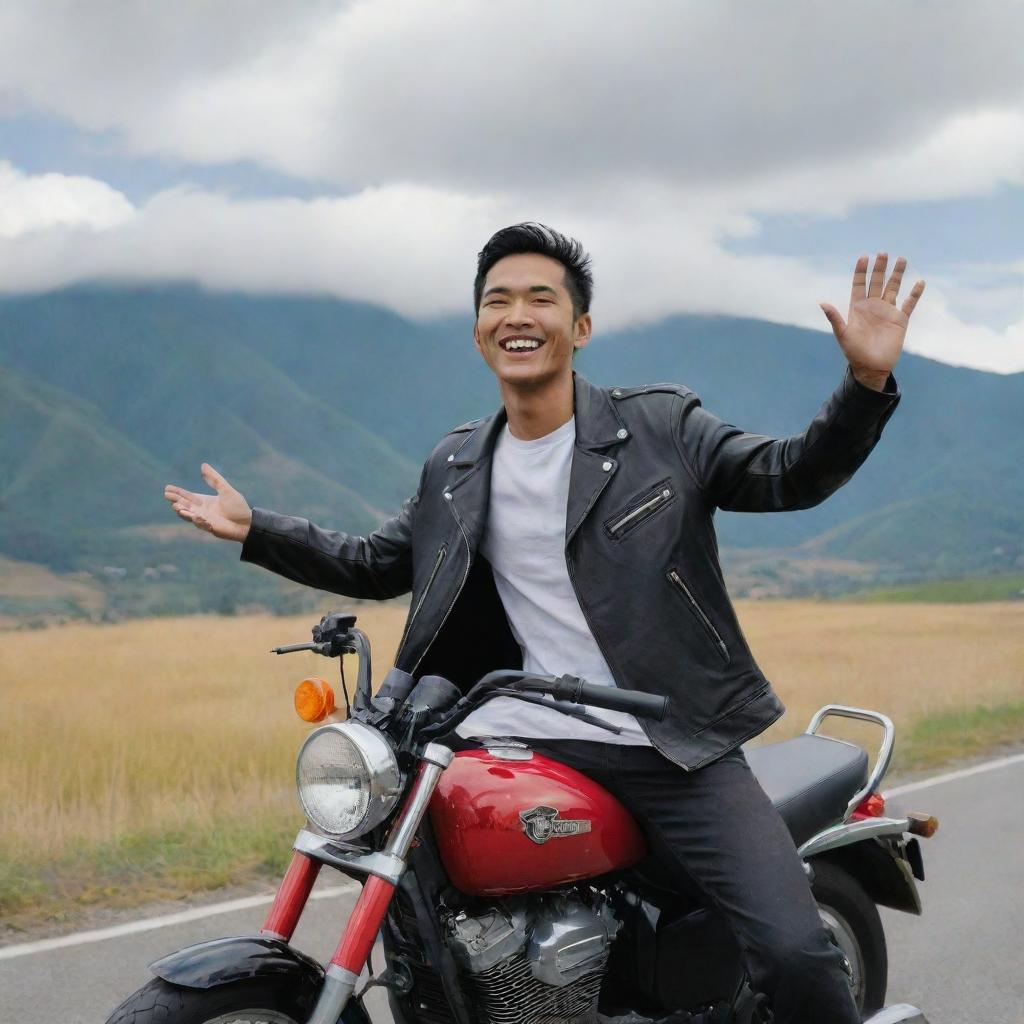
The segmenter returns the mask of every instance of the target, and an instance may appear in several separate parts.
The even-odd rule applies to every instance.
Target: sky
[[[324,294],[376,303],[416,319],[469,311],[476,254],[493,231],[521,220],[540,220],[580,239],[594,257],[596,334],[690,312],[746,316],[819,329],[835,345],[818,303],[831,302],[845,315],[856,257],[883,251],[909,259],[901,300],[918,278],[928,286],[911,320],[905,348],[937,360],[1004,373],[1024,371],[1024,8],[1017,0],[734,3],[723,0],[488,2],[481,0],[310,2],[7,2],[0,0],[0,292],[35,292],[91,280],[150,282],[190,280],[213,289]]]

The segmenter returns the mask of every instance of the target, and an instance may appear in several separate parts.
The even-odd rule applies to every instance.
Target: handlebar
[[[572,676],[539,676],[516,670],[499,670],[487,674],[462,698],[446,712],[438,716],[419,735],[419,739],[433,739],[451,731],[474,710],[492,696],[522,694],[524,699],[532,699],[529,694],[547,694],[562,702],[588,705],[609,710],[625,712],[640,717],[662,720],[667,710],[668,698],[634,691],[627,691],[604,685],[593,684]],[[555,710],[570,711],[553,704]]]
[[[538,686],[535,692],[550,693],[555,698],[615,711],[625,712],[640,717],[662,721],[667,710],[668,698],[635,691],[627,691],[604,685],[594,684],[572,676],[557,677],[551,684]],[[524,690],[535,690],[529,681],[525,681]]]
[[[585,718],[585,712],[567,708],[564,704],[587,705],[597,708],[630,714],[640,718],[663,720],[667,710],[668,698],[642,692],[618,689],[614,686],[594,684],[573,676],[540,676],[518,670],[497,670],[484,676],[457,702],[435,716],[420,734],[420,738],[432,738],[451,730],[481,704],[492,696],[507,695],[536,702],[538,698],[527,695],[540,694],[553,697],[556,703],[550,705],[553,709]],[[309,650],[327,657],[339,657],[346,652],[358,654],[359,664],[355,701],[356,710],[373,711],[374,702],[371,689],[370,645],[367,636],[355,626],[356,616],[330,612],[313,629],[313,642],[282,646],[272,649],[277,655]],[[386,708],[378,707],[376,713],[389,717],[395,702],[392,698]],[[615,727],[591,718],[596,723],[618,731]]]
[[[271,653],[279,655],[305,651],[310,651],[326,657],[341,659],[343,654],[352,653],[357,655],[359,663],[356,687],[356,701],[364,703],[371,699],[371,659],[369,638],[355,626],[356,616],[338,613],[329,613],[321,618],[320,623],[312,628],[313,642],[280,646],[271,649]],[[341,664],[342,682],[344,688],[344,668]],[[348,693],[345,687],[346,707],[348,704]]]

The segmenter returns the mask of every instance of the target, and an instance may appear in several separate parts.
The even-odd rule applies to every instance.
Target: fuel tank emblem
[[[558,810],[552,807],[541,805],[525,811],[521,811],[519,815],[526,836],[536,844],[542,844],[551,838],[563,838],[591,832],[592,821],[584,819],[560,819]]]

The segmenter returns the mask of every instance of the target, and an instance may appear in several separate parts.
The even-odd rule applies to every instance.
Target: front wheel
[[[154,978],[119,1006],[107,1020],[107,1024],[222,1024],[300,1024],[308,1018],[311,1007],[302,1005],[293,987],[278,980],[248,979],[211,989],[193,989],[177,986],[159,978]]]
[[[856,879],[840,867],[828,861],[811,861],[814,873],[813,891],[822,921],[849,962],[854,995],[863,1020],[883,1007],[887,985],[887,951],[885,937],[877,907]]]

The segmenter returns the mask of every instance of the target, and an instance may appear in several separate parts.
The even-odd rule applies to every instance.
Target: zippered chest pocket
[[[696,599],[693,593],[677,570],[673,568],[666,573],[667,579],[674,589],[684,600],[726,664],[731,660],[727,646],[719,633]]]
[[[671,503],[676,495],[669,479],[665,479],[632,499],[627,506],[605,521],[604,525],[607,532],[613,539],[619,540],[657,514]]]

